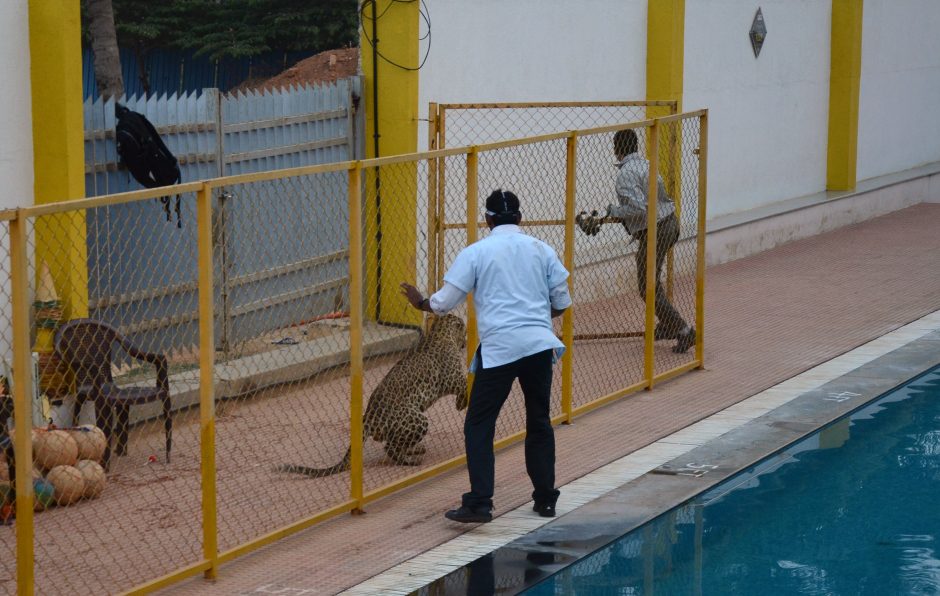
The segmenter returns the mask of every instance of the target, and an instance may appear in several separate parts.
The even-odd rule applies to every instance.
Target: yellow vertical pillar
[[[29,0],[30,63],[34,160],[34,186],[35,204],[41,204],[81,198],[85,195],[83,143],[82,71],[79,3],[73,0]],[[46,263],[52,275],[56,291],[62,303],[64,320],[88,315],[88,279],[85,216],[83,211],[42,217],[35,222],[35,240],[37,264]],[[42,338],[37,338],[37,349],[50,348],[42,345]]]
[[[466,197],[466,242],[468,246],[477,242],[478,238],[479,206],[479,181],[478,171],[479,158],[476,148],[472,147],[466,157],[466,184],[467,188]],[[467,296],[467,316],[466,329],[467,333],[466,352],[466,361],[470,363],[475,356],[476,350],[479,344],[477,321],[472,292]],[[475,373],[468,373],[465,404],[469,404]]]
[[[350,330],[349,334],[350,350],[350,498],[357,503],[353,513],[362,512],[363,502],[363,448],[364,432],[362,420],[363,412],[363,286],[363,274],[362,229],[357,223],[361,218],[362,189],[361,166],[358,162],[348,171],[349,194],[348,194],[350,219],[349,232],[350,243],[349,260],[349,280]]]
[[[684,61],[685,0],[648,0],[647,33],[646,94],[647,100],[676,100],[676,112],[682,112]],[[681,182],[681,123],[677,122],[661,127],[659,149],[660,170],[667,192],[675,201],[677,218],[682,219]],[[669,251],[666,266],[666,285],[668,297],[672,298],[674,267],[673,250]],[[661,117],[670,114],[671,109],[664,106],[651,106],[647,108],[647,118]]]
[[[685,6],[685,0],[648,0],[646,82],[646,96],[648,100],[674,100],[678,102],[678,110],[681,111],[683,89]],[[652,118],[667,115],[670,111],[668,107],[647,107],[647,117]]]
[[[218,572],[218,529],[215,406],[214,380],[215,348],[214,323],[214,300],[212,226],[212,188],[205,182],[197,194],[198,297],[199,319],[199,380],[200,453],[203,543],[203,556],[211,565],[204,573],[205,579],[216,579]]]
[[[572,132],[566,142],[566,186],[564,248],[564,266],[570,274],[567,281],[569,292],[572,298],[576,297],[574,279],[574,261],[575,241],[574,237],[577,170],[577,133]],[[562,339],[567,349],[562,358],[562,412],[565,417],[564,424],[572,424],[573,370],[573,307],[569,307],[564,311],[562,322]]]
[[[366,156],[372,158],[417,152],[419,33],[419,3],[388,0],[371,0],[364,3],[360,43],[364,81],[366,124]],[[420,312],[404,307],[398,288],[400,281],[415,281],[417,270],[417,171],[413,163],[365,169],[365,218],[364,223],[366,250],[366,316],[385,322],[418,326],[421,321]]]
[[[856,183],[858,109],[861,67],[862,24],[863,0],[832,0],[830,87],[827,162],[827,190],[852,190]]]
[[[27,223],[21,216],[10,222],[10,282],[13,336],[12,341],[13,355],[14,441],[16,485],[15,489],[16,517],[16,567],[17,595],[30,596],[34,593],[35,564],[33,506],[34,495],[32,482],[24,479],[32,479],[31,406],[33,390],[32,361],[30,353],[28,266],[27,245]]]
[[[649,183],[648,192],[646,274],[644,346],[644,373],[647,383],[646,389],[652,389],[655,375],[654,346],[655,307],[656,261],[657,215],[658,204],[657,195],[658,190],[657,179],[659,168],[659,134],[660,126],[657,120],[648,130],[648,138],[650,158],[649,163]]]

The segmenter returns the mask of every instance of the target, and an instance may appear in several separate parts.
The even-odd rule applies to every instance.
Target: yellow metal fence
[[[406,462],[364,433],[362,419],[370,395],[398,361],[416,350],[426,323],[398,292],[402,280],[432,291],[460,249],[486,234],[482,201],[493,188],[511,190],[521,198],[524,230],[554,247],[572,273],[569,281],[575,303],[555,329],[569,348],[553,382],[553,422],[560,423],[603,404],[702,365],[705,179],[707,113],[701,111],[636,122],[394,157],[227,177],[173,187],[172,202],[178,192],[182,225],[174,235],[152,233],[164,224],[159,189],[0,212],[8,253],[0,263],[0,273],[8,280],[0,294],[10,304],[0,321],[0,346],[9,357],[3,403],[12,403],[14,476],[34,481],[0,484],[7,520],[15,504],[15,523],[0,529],[0,592],[30,593],[150,591],[197,574],[214,577],[220,564],[335,515],[365,508],[370,501],[464,463],[460,396],[447,395],[425,410],[428,426],[419,451]],[[594,237],[580,232],[574,216],[615,202],[612,136],[624,128],[636,131],[641,153],[650,159],[651,194],[659,173],[676,205],[680,234],[664,265],[663,284],[678,312],[699,331],[695,347],[687,353],[673,353],[674,341],[653,341],[656,214],[650,214],[646,261],[636,261],[637,245],[618,223],[606,223]],[[225,303],[251,305],[244,312],[279,323],[254,327],[271,330],[223,352],[218,344],[230,319],[219,314]],[[157,281],[177,290],[132,301],[136,310],[89,311],[89,294],[102,285],[120,282],[126,296]],[[497,447],[521,440],[526,422],[521,398],[509,399],[497,427]],[[277,268],[276,284],[267,276],[242,280],[240,298],[226,294],[224,262]],[[121,227],[76,246],[95,210],[119,210]],[[221,259],[222,233],[247,235],[251,249]],[[111,455],[106,459],[91,436],[112,410]],[[465,305],[456,313],[468,322],[467,355],[476,348],[474,313]],[[240,214],[239,226],[226,226],[219,216],[219,197]],[[291,239],[292,255],[271,254],[272,237]],[[132,322],[162,319],[160,335]],[[321,470],[299,475],[297,466]],[[44,426],[50,417],[62,431]]]
[[[477,145],[573,130],[582,130],[646,120],[677,113],[678,103],[671,100],[629,100],[625,101],[589,102],[514,102],[492,103],[430,103],[429,108],[429,148],[436,149]]]

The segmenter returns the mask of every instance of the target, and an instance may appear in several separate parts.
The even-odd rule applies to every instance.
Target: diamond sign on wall
[[[759,7],[753,20],[749,35],[755,58],[758,57],[767,34],[767,31],[761,9]]]

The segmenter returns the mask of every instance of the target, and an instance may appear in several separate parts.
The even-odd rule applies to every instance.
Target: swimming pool
[[[567,594],[762,594],[940,594],[940,368],[933,369],[873,402],[631,532],[525,592],[530,595]]]

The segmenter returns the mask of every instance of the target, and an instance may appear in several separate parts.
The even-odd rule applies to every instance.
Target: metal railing
[[[33,449],[49,451],[50,429],[30,431],[36,394],[58,395],[67,411],[82,364],[32,374],[32,352],[48,352],[66,321],[88,315],[88,280],[99,273],[80,266],[90,260],[79,249],[88,212],[119,204],[140,205],[167,192],[153,189],[0,212],[0,222],[9,239],[8,269],[0,264],[9,306],[10,333],[0,335],[0,347],[12,348],[15,478],[35,478],[15,485],[15,532],[0,532],[0,568],[17,582],[0,581],[0,589],[22,593],[68,590],[77,592],[152,591],[200,573],[214,578],[221,564],[329,518],[366,507],[371,501],[465,463],[460,411],[436,405],[425,412],[429,423],[422,460],[405,466],[384,456],[381,445],[366,436],[362,424],[368,393],[378,386],[399,356],[409,357],[425,321],[397,292],[398,281],[408,281],[432,289],[458,251],[481,236],[483,197],[496,187],[511,189],[522,198],[525,231],[554,247],[571,273],[569,283],[575,303],[556,330],[568,348],[553,385],[552,420],[557,424],[702,365],[707,112],[698,111],[649,120],[399,156],[240,175],[178,185],[185,214],[195,217],[193,253],[169,245],[145,258],[176,258],[198,291],[198,351],[167,353],[170,411],[148,404],[135,406],[116,423],[128,442],[111,457],[106,489],[100,498],[51,507],[62,491],[44,494],[51,459],[35,459]],[[247,354],[232,358],[218,353],[220,289],[216,208],[223,189],[250,210],[254,204],[272,210],[257,238],[280,234],[326,210],[348,210],[347,225],[328,240],[348,253],[348,299],[330,317],[310,319],[303,308],[291,313],[294,321]],[[680,230],[668,272],[671,301],[699,331],[693,351],[679,355],[653,337],[657,214],[649,213],[646,262],[637,261],[626,232],[611,222],[596,236],[582,235],[574,221],[579,210],[600,209],[613,198],[612,136],[621,129],[634,129],[650,165],[650,204],[654,206],[660,172],[676,205]],[[495,439],[499,449],[524,437],[524,410],[518,395],[505,405]],[[154,374],[123,356],[108,368],[120,387],[154,387]],[[349,470],[311,479],[279,471],[284,464],[331,465],[348,449]],[[118,315],[107,322],[143,352],[161,351]],[[261,241],[244,257],[259,266],[278,262]],[[457,310],[468,322],[468,357],[477,342],[472,305]],[[89,416],[88,405],[57,415],[67,427]],[[160,318],[178,315],[155,298],[141,303]],[[146,259],[125,265],[152,287]],[[164,416],[172,418],[172,454],[164,442]],[[303,292],[308,281],[291,277],[284,291]],[[103,240],[89,250],[123,250]],[[260,313],[271,297],[257,296]],[[52,510],[33,515],[36,504]]]

